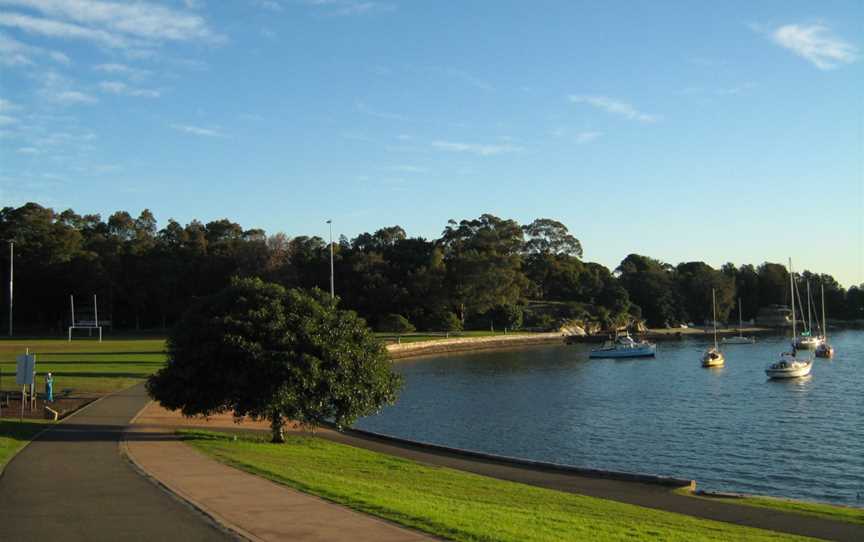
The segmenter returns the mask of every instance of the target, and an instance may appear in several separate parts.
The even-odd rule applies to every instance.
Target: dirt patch
[[[6,396],[7,392],[3,392],[3,396],[0,396],[0,406],[2,406],[2,419],[17,419],[22,416],[25,419],[53,419],[53,415],[45,409],[46,406],[58,413],[60,420],[95,400],[97,397],[68,397],[56,398],[52,403],[46,403],[41,397],[36,399],[35,408],[31,409],[29,404],[25,403],[24,407],[23,416],[21,409],[21,397],[20,393],[9,393],[7,398]]]

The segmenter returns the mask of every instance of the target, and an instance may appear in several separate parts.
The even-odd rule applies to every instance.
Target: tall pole
[[[789,258],[790,291],[791,295],[792,321],[793,343],[793,348],[794,350],[794,345],[797,338],[797,330],[795,312],[795,300],[794,275],[791,258]]]
[[[9,337],[13,337],[13,292],[14,256],[14,242],[10,240],[9,242],[10,256],[10,264],[9,287]]]
[[[327,220],[327,224],[329,225],[330,235],[330,286],[331,300],[335,298],[334,273],[334,250],[332,236],[332,220]]]

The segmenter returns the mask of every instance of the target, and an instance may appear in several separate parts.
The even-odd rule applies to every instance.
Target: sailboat
[[[714,339],[714,346],[705,351],[701,359],[702,366],[707,368],[724,366],[725,361],[725,357],[719,349],[717,339],[716,316],[716,296],[715,291],[712,287],[712,301],[713,317]]]
[[[828,343],[827,334],[827,322],[825,310],[825,303],[824,284],[821,285],[822,309],[822,321],[823,319],[822,328],[823,334],[822,341],[816,349],[815,354],[817,357],[832,358],[835,352],[834,348]]]
[[[811,301],[810,288],[810,284],[808,280],[807,285],[807,297],[808,301],[807,314],[807,324],[805,329],[797,339],[793,342],[793,348],[800,350],[805,349],[814,351],[822,341],[822,337],[814,336],[812,332]],[[803,317],[803,308],[802,310],[802,319]]]
[[[738,301],[739,309],[739,326],[738,328],[739,332],[738,336],[728,337],[724,337],[720,340],[722,344],[754,344],[756,341],[755,337],[744,337],[742,333],[743,322],[742,321],[742,305],[740,297]]]
[[[810,374],[813,362],[812,358],[804,360],[797,358],[797,351],[794,347],[798,339],[797,332],[797,320],[795,312],[795,297],[794,274],[792,268],[791,257],[789,263],[790,287],[792,302],[793,351],[789,352],[784,352],[780,354],[780,359],[768,366],[765,370],[767,376],[772,379],[795,378],[806,376]]]

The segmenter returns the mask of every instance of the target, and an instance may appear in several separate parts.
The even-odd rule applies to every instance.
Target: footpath
[[[864,526],[844,522],[737,504],[732,500],[711,500],[694,498],[676,493],[664,486],[576,474],[468,456],[459,453],[350,431],[343,433],[320,428],[315,435],[329,440],[433,465],[447,467],[492,477],[561,491],[570,492],[698,517],[780,532],[830,540],[857,542],[864,540]],[[228,477],[227,471],[239,472],[205,456],[178,441],[163,438],[155,440],[130,440],[128,444],[132,456],[139,462],[143,443],[149,447],[147,460],[140,465],[169,488],[180,487],[184,478],[193,479],[200,475],[193,473],[187,476],[182,473],[193,468],[212,469],[217,465],[226,470],[207,476]],[[138,431],[160,431],[171,434],[178,428],[200,427],[215,430],[245,430],[269,432],[267,423],[246,421],[236,425],[230,416],[216,416],[206,420],[199,418],[184,418],[177,413],[164,410],[155,403],[150,403],[134,421]],[[207,512],[217,517],[229,517],[233,509],[225,500],[202,493],[198,496],[183,493],[181,488],[180,495],[202,504]],[[209,489],[210,495],[223,494],[235,489],[233,478],[217,479]],[[232,516],[234,525],[256,527],[253,514],[246,517]],[[170,466],[174,453],[182,454],[190,464],[175,468]],[[269,486],[277,484],[247,474]],[[266,498],[259,503],[263,510],[267,508]],[[378,521],[366,516],[360,516],[372,521]]]

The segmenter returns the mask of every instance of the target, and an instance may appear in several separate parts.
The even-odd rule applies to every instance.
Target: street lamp
[[[330,286],[331,300],[335,298],[334,277],[334,252],[332,236],[332,220],[328,220],[325,222],[329,225],[330,237]]]
[[[14,242],[10,240],[9,243],[10,257],[9,292],[9,337],[13,337],[13,278],[14,264],[13,266],[14,258]]]

